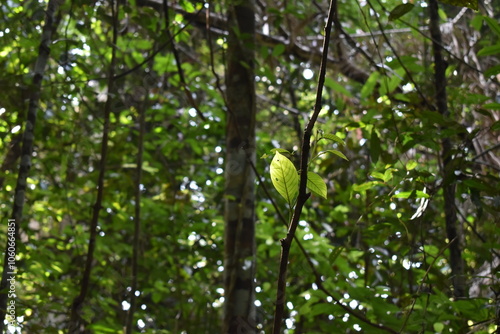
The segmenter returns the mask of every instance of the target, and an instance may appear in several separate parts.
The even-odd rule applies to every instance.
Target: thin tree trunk
[[[226,137],[225,186],[225,267],[224,280],[225,296],[223,334],[244,333],[256,333],[256,309],[254,303],[255,296],[254,287],[255,265],[255,200],[254,187],[255,177],[251,164],[255,164],[255,117],[256,109],[255,104],[254,59],[254,43],[255,33],[254,0],[241,2],[230,3],[228,16],[229,28],[226,81],[227,89],[227,106],[228,107]]]
[[[22,218],[26,190],[27,180],[31,166],[31,157],[32,157],[36,123],[43,78],[50,53],[50,46],[53,33],[57,28],[56,13],[62,1],[60,0],[50,0],[47,7],[44,26],[42,33],[38,56],[33,73],[33,80],[31,88],[31,96],[29,102],[26,122],[23,133],[21,155],[21,159],[14,197],[14,203],[11,218],[9,222],[7,242],[5,252],[2,276],[0,286],[0,291],[7,291],[0,294],[0,333],[4,333],[5,329],[4,318],[5,320],[7,309],[7,303],[10,295],[8,285],[15,284],[15,275],[16,269],[15,264],[16,244],[19,240],[19,229]],[[14,322],[15,320],[15,314],[8,313]]]
[[[113,35],[111,45],[111,59],[109,67],[108,80],[108,94],[106,102],[104,106],[104,121],[99,172],[97,187],[97,196],[93,207],[92,216],[90,224],[90,232],[89,241],[85,266],[80,285],[80,292],[75,298],[71,306],[71,312],[68,327],[68,334],[81,333],[83,324],[80,314],[90,287],[90,281],[94,258],[94,253],[96,244],[99,215],[102,205],[104,190],[104,180],[105,176],[108,151],[108,144],[110,121],[110,116],[113,106],[114,76],[114,72],[116,60],[116,49],[118,33],[118,15],[119,5],[112,0],[110,3],[112,13],[113,27]]]
[[[464,272],[464,263],[461,255],[460,236],[457,229],[457,214],[455,204],[455,196],[454,171],[452,161],[452,143],[450,138],[442,138],[442,152],[441,156],[443,163],[443,184],[444,206],[447,237],[450,243],[450,265],[452,272],[453,293],[455,298],[461,298],[466,296],[466,286]],[[439,24],[438,5],[437,0],[429,0],[430,27],[430,31],[432,38],[434,56],[435,78],[434,82],[435,86],[436,102],[438,112],[445,117],[449,116],[449,111],[447,105],[446,76],[445,74],[447,65],[442,55],[442,39]]]

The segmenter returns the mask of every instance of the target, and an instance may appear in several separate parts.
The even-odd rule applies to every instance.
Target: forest
[[[0,5],[0,243],[3,254],[0,288],[0,333],[304,334],[337,333],[500,333],[500,0],[88,0],[5,0]]]

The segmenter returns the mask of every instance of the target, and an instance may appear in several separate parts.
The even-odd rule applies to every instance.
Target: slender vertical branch
[[[96,243],[99,214],[102,207],[104,188],[104,180],[105,176],[108,151],[108,143],[110,123],[110,115],[112,111],[113,103],[113,94],[115,82],[114,78],[116,58],[116,49],[118,34],[118,19],[119,3],[111,0],[110,4],[112,15],[113,24],[112,31],[111,54],[111,58],[108,75],[108,93],[106,102],[104,106],[104,117],[103,134],[101,148],[101,155],[97,188],[97,194],[93,209],[90,226],[90,231],[89,242],[86,261],[84,270],[80,284],[80,291],[72,303],[69,325],[69,333],[81,333],[81,321],[80,312],[89,291],[92,266],[94,259],[94,254]]]
[[[290,249],[299,221],[302,209],[310,194],[306,192],[307,178],[307,168],[309,159],[310,145],[310,141],[314,127],[321,109],[322,103],[322,93],[325,79],[328,54],[332,24],[335,13],[336,4],[336,0],[331,0],[327,22],[325,28],[325,36],[323,46],[322,57],[315,104],[313,113],[304,131],[301,150],[299,191],[296,205],[295,206],[292,218],[286,238],[281,240],[282,251],[281,255],[278,282],[273,329],[273,334],[279,334],[281,331],[281,327],[284,315],[284,307],[286,298],[286,285],[288,262]]]
[[[255,175],[252,168],[255,163],[255,119],[256,109],[254,64],[255,32],[255,4],[253,0],[244,2],[238,1],[231,2],[228,9],[228,21],[229,27],[226,76],[226,98],[227,108],[225,176],[224,241],[224,287],[225,295],[223,329],[223,334],[242,333],[257,333],[254,278],[255,274]]]
[[[457,229],[457,215],[455,203],[455,186],[452,182],[454,178],[454,173],[452,161],[452,141],[447,137],[441,140],[442,150],[441,156],[443,163],[443,184],[444,206],[447,238],[450,240],[450,265],[452,272],[453,293],[455,298],[466,297],[466,288],[464,272],[464,265],[461,253],[460,240]],[[432,40],[434,60],[434,81],[437,111],[445,117],[449,116],[449,110],[447,105],[446,76],[446,71],[447,65],[442,55],[442,39],[439,24],[438,4],[436,0],[429,0],[430,30]]]
[[[11,253],[17,253],[8,251],[12,243],[15,245],[19,240],[19,228],[22,220],[27,184],[27,180],[31,166],[31,159],[33,151],[37,114],[42,87],[42,83],[46,67],[49,58],[51,41],[54,31],[57,29],[58,21],[55,16],[63,0],[50,0],[47,7],[44,26],[42,32],[38,55],[33,72],[33,80],[30,88],[31,94],[29,101],[26,122],[23,133],[21,153],[21,158],[14,196],[14,203],[11,217],[14,222],[14,229],[13,233],[8,235],[5,251],[2,276],[0,284],[0,291],[6,291],[9,279],[15,279],[10,268],[8,259]],[[4,320],[6,316],[6,312],[8,297],[6,292],[0,293],[0,333],[5,333],[5,327]]]
[[[131,288],[130,307],[127,314],[126,329],[126,334],[132,334],[134,331],[134,316],[137,304],[137,297],[135,293],[138,287],[138,266],[141,230],[141,195],[142,173],[144,147],[145,125],[145,116],[148,104],[149,91],[146,89],[143,103],[138,107],[139,117],[139,127],[138,152],[136,162],[136,168],[135,201],[134,230],[132,260],[131,265],[132,275]]]

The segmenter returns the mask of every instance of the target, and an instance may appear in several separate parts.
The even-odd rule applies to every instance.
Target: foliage
[[[308,188],[313,194],[304,208],[290,255],[285,319],[287,333],[385,333],[372,324],[381,324],[401,333],[493,333],[498,327],[500,241],[499,122],[499,1],[480,2],[479,13],[442,4],[440,11],[443,37],[446,49],[449,117],[434,112],[433,66],[425,0],[403,5],[397,1],[339,1],[326,81],[308,172]],[[169,7],[170,21],[165,23],[164,11],[156,2],[135,0],[119,5],[119,38],[116,46],[111,45],[112,27],[110,2],[63,2],[40,99],[34,151],[17,254],[17,332],[46,333],[65,331],[72,302],[78,292],[86,257],[92,206],[95,201],[103,126],[103,105],[109,97],[106,85],[112,47],[116,47],[118,57],[105,186],[89,295],[82,311],[90,333],[121,333],[132,293],[138,295],[137,331],[148,333],[212,333],[220,331],[223,301],[223,245],[224,137],[226,122],[223,79],[226,42],[224,22],[226,2],[179,1]],[[273,152],[273,158],[257,161],[257,245],[256,300],[259,331],[268,333],[272,324],[281,239],[287,234],[280,212],[292,208],[298,188],[298,154],[303,128],[314,103],[321,42],[328,2],[295,0],[286,2],[260,1],[256,50],[257,118],[257,153],[261,156]],[[0,5],[0,43],[0,153],[3,158],[0,173],[1,246],[6,243],[7,220],[12,209],[20,152],[19,142],[24,128],[32,73],[44,17],[45,2],[11,0]],[[443,184],[456,184],[455,201],[469,297],[452,299],[449,245],[444,224]],[[130,291],[134,210],[134,189],[140,108],[146,109],[141,205],[142,209],[138,291]],[[453,173],[445,178],[442,172],[441,141],[450,138]],[[180,72],[164,27],[169,29],[180,54]],[[208,35],[206,18],[210,17]]]

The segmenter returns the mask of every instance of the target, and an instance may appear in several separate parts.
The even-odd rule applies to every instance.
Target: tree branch
[[[95,203],[94,203],[90,225],[90,232],[89,241],[85,266],[80,285],[80,292],[75,298],[71,306],[71,312],[68,327],[68,333],[72,334],[81,332],[82,320],[80,315],[81,309],[87,296],[90,286],[90,281],[94,258],[94,253],[96,245],[98,221],[103,199],[104,191],[104,183],[108,152],[108,143],[110,123],[110,116],[112,111],[114,98],[113,96],[115,81],[114,74],[116,62],[116,54],[118,34],[118,19],[119,3],[112,0],[110,4],[113,24],[112,29],[112,40],[110,44],[111,50],[111,58],[109,66],[108,81],[107,85],[108,89],[108,94],[106,102],[104,106],[104,120],[102,141],[101,148],[101,155],[97,185],[97,191]]]
[[[300,218],[303,207],[310,195],[306,190],[307,180],[307,175],[310,147],[310,141],[313,129],[321,109],[322,101],[322,94],[326,73],[326,69],[328,61],[328,51],[335,7],[334,2],[337,0],[331,0],[327,22],[324,29],[325,33],[318,85],[316,95],[316,99],[313,113],[304,131],[301,151],[299,191],[297,200],[286,238],[281,240],[282,251],[281,255],[276,300],[273,330],[273,334],[279,334],[281,331],[281,326],[284,315],[284,308],[286,297],[286,285],[288,261],[291,246]]]
[[[321,63],[324,53],[319,49],[313,49],[309,47],[281,37],[266,35],[260,32],[256,31],[256,43],[260,45],[267,46],[271,48],[281,44],[286,46],[285,50],[285,54],[293,56],[303,61],[308,62]],[[227,20],[221,16],[204,10],[198,15],[199,12],[195,13],[186,12],[182,7],[172,4],[170,7],[178,13],[182,14],[187,20],[197,23],[202,28],[207,28],[207,21],[210,21],[210,26],[211,32],[215,34],[227,36]],[[345,59],[336,59],[327,55],[325,58],[329,66],[333,67],[338,71],[348,78],[357,82],[364,84],[369,77],[369,73],[367,73]],[[161,0],[139,0],[136,5],[151,7],[157,10],[161,10]]]

